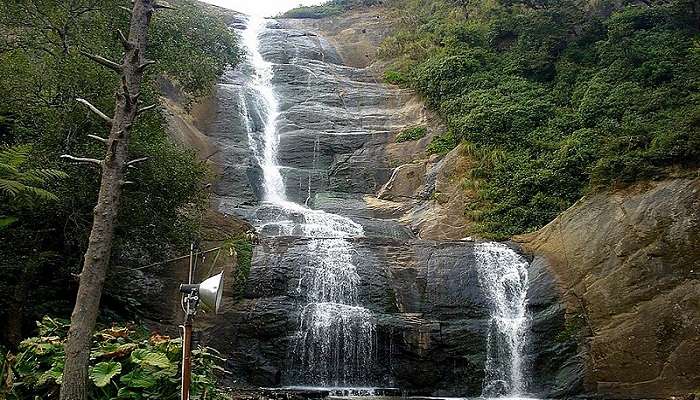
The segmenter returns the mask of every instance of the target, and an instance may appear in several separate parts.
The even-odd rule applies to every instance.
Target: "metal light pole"
[[[190,313],[188,309],[186,314],[184,326],[183,343],[182,373],[182,387],[181,400],[189,400],[190,396],[191,368],[191,353],[192,331],[192,321],[194,313]]]
[[[190,400],[192,331],[193,320],[201,300],[203,306],[218,313],[223,291],[223,272],[209,278],[198,284],[192,284],[195,260],[194,259],[194,245],[191,246],[188,280],[188,284],[181,284],[179,290],[183,297],[183,307],[185,314],[183,327],[182,379],[181,400]]]
[[[191,293],[186,295],[184,300],[185,304],[184,310],[185,312],[185,317],[183,327],[182,367],[182,377],[181,400],[189,400],[191,377],[191,351],[192,329],[192,323],[194,315],[194,310],[196,310],[196,303],[193,308],[191,303],[196,299],[191,299]],[[191,244],[190,251],[188,277],[188,285],[192,285],[194,260],[194,244]],[[180,290],[182,293],[182,288]]]

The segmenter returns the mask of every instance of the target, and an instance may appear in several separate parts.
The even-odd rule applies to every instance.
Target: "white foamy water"
[[[475,245],[475,252],[480,284],[487,295],[491,311],[487,342],[487,358],[485,368],[485,376],[482,392],[482,397],[505,396],[516,398],[524,393],[526,389],[524,374],[523,351],[526,341],[528,327],[527,306],[526,296],[528,287],[527,261],[522,257],[504,244],[487,242]]]
[[[285,192],[283,180],[277,162],[277,149],[279,142],[277,131],[277,121],[279,114],[279,103],[273,89],[272,82],[274,73],[272,64],[264,59],[259,49],[259,36],[266,26],[265,19],[258,17],[251,17],[248,23],[247,29],[243,31],[243,41],[248,53],[253,69],[253,76],[249,86],[257,95],[257,110],[263,119],[264,129],[262,140],[263,153],[261,155],[256,145],[254,152],[263,171],[266,200],[276,204],[285,201]],[[253,138],[253,142],[258,142],[260,138]],[[249,122],[247,122],[248,131],[251,131]]]
[[[265,206],[264,216],[258,222],[258,229],[267,234],[300,236],[308,239],[305,265],[301,266],[299,289],[307,300],[300,313],[299,329],[295,336],[290,362],[297,373],[293,379],[295,384],[330,385],[367,385],[373,359],[375,323],[372,313],[358,304],[358,288],[361,281],[352,259],[353,249],[350,239],[364,235],[362,226],[345,217],[317,210],[289,201],[286,196],[284,182],[277,159],[279,139],[277,125],[279,114],[279,102],[273,87],[274,65],[265,60],[260,50],[260,36],[265,33],[267,21],[252,16],[242,34],[253,76],[246,89],[252,93],[254,107],[241,106],[252,152],[262,170]],[[262,121],[262,129],[256,127],[251,121],[256,117]]]

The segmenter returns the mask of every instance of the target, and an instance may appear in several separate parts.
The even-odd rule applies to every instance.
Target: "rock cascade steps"
[[[260,56],[273,70],[269,82],[275,94],[274,157],[270,157],[270,110],[260,111],[261,92],[250,83],[257,70],[250,62],[224,75],[217,89],[217,112],[206,133],[217,148],[222,174],[214,189],[221,211],[242,217],[257,226],[260,236],[242,299],[225,299],[225,325],[212,327],[206,334],[208,343],[225,352],[235,384],[272,387],[305,383],[394,387],[413,394],[471,396],[481,394],[485,377],[489,331],[493,309],[486,286],[480,280],[479,245],[469,241],[422,241],[393,215],[385,215],[370,207],[366,197],[374,197],[394,173],[386,149],[400,129],[415,123],[415,117],[400,110],[413,97],[408,91],[378,83],[369,69],[346,66],[337,51],[324,37],[299,27],[294,21],[270,21],[258,34]],[[574,343],[555,344],[551,330],[563,328],[564,312],[552,280],[541,279],[530,282],[530,292],[543,297],[527,310],[534,333],[546,331],[548,336],[533,339],[543,349],[524,349],[524,362],[535,366],[554,355],[564,358],[576,350]],[[557,376],[532,372],[533,379],[523,384],[527,392],[547,394],[568,389],[557,386]],[[272,189],[270,176],[279,173],[281,186]],[[237,21],[237,28],[245,27],[248,21]]]

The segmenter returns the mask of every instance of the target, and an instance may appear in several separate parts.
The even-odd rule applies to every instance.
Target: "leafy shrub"
[[[323,4],[325,5],[309,6],[301,6],[290,10],[282,14],[282,18],[311,19],[318,19],[341,14],[344,10],[342,6],[331,4]]]
[[[574,340],[578,339],[585,331],[586,325],[586,319],[584,315],[580,313],[577,313],[572,315],[566,320],[564,328],[559,332],[555,338],[556,341],[560,343],[565,343]]]
[[[449,131],[441,135],[438,135],[434,137],[429,145],[428,145],[426,150],[428,154],[446,154],[457,146],[458,142],[453,133]]]
[[[387,83],[397,85],[403,85],[408,83],[408,78],[404,74],[399,71],[393,70],[388,70],[384,72],[384,81]]]
[[[410,127],[403,130],[397,135],[396,140],[397,143],[401,142],[412,141],[418,140],[426,136],[428,131],[427,127],[423,126],[413,126],[415,127]]]
[[[236,252],[237,258],[236,270],[234,271],[233,284],[232,282],[234,292],[233,297],[239,299],[243,297],[245,290],[245,286],[250,272],[252,260],[253,246],[250,240],[245,235],[239,235],[229,240],[227,244],[234,248]]]
[[[620,6],[603,14],[572,2],[501,0],[490,2],[438,0],[427,3],[422,0],[390,0],[400,19],[399,29],[381,45],[379,54],[395,62],[387,71],[404,70],[407,84],[423,95],[428,105],[440,113],[448,125],[448,133],[434,138],[427,152],[443,154],[462,142],[469,142],[473,167],[468,185],[477,197],[467,210],[484,236],[503,238],[540,228],[589,191],[644,179],[658,179],[679,168],[696,168],[700,161],[700,52],[698,41],[697,15],[689,1],[677,0],[654,4],[648,7]]]
[[[93,336],[90,358],[88,391],[90,399],[161,399],[178,398],[180,390],[180,362],[182,354],[181,340],[149,333],[145,329],[131,326],[114,326],[97,331]],[[63,348],[68,329],[68,321],[45,317],[37,324],[39,336],[26,339],[20,345],[18,354],[7,357],[12,369],[5,368],[5,373],[13,375],[0,382],[0,394],[4,390],[9,399],[58,399],[58,388],[61,382],[65,357]],[[218,365],[221,359],[212,348],[200,348],[193,351],[192,394],[195,398],[204,394],[211,399],[224,399],[223,393],[217,387],[217,371],[222,370]],[[4,386],[6,382],[13,382],[13,388]]]
[[[316,19],[338,15],[347,10],[357,7],[363,7],[372,6],[377,4],[381,4],[382,0],[331,0],[319,5],[307,6],[300,6],[292,9],[282,14],[280,17],[285,18],[299,18]]]
[[[70,274],[78,272],[88,240],[99,184],[99,170],[59,159],[61,153],[93,158],[104,158],[105,145],[90,138],[86,134],[106,136],[108,130],[103,123],[77,104],[74,98],[86,98],[109,115],[113,113],[117,75],[83,56],[81,50],[119,61],[124,51],[115,31],[127,31],[129,16],[118,8],[129,3],[121,0],[95,0],[87,7],[68,7],[66,2],[54,1],[26,2],[0,1],[0,99],[0,147],[32,146],[20,168],[26,186],[49,190],[57,199],[30,205],[25,196],[10,202],[5,194],[0,194],[0,216],[12,217],[0,220],[0,246],[0,291],[18,294],[0,298],[0,320],[14,322],[0,332],[0,340],[14,343],[30,329],[20,330],[48,312],[68,316],[75,296],[75,283]],[[171,257],[197,238],[201,212],[206,205],[208,169],[191,151],[173,143],[167,132],[167,121],[159,112],[142,114],[130,131],[129,158],[149,157],[148,161],[127,172],[126,179],[134,183],[125,188],[120,206],[120,217],[115,232],[112,263],[127,268],[148,264]],[[237,39],[220,14],[189,0],[174,0],[176,8],[154,16],[149,39],[148,57],[157,61],[146,73],[140,99],[145,105],[158,103],[163,79],[176,83],[175,93],[169,93],[189,104],[212,89],[221,71],[238,60]],[[59,170],[69,174],[69,179],[47,179],[41,184],[26,172],[43,169]],[[125,303],[105,291],[105,304],[119,312]],[[65,37],[58,36],[50,26],[65,28]],[[19,303],[16,299],[33,296],[32,303]],[[3,170],[0,179],[17,180]]]

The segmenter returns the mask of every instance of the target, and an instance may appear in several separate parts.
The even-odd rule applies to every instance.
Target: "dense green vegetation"
[[[237,258],[236,263],[236,269],[234,272],[232,285],[234,293],[233,297],[236,299],[240,299],[243,297],[246,284],[251,269],[253,249],[253,245],[250,239],[243,235],[239,235],[224,243],[235,249]]]
[[[369,6],[383,3],[383,0],[332,0],[320,5],[310,6],[300,6],[292,9],[282,14],[281,17],[286,18],[310,18],[315,19],[337,15],[356,7]]]
[[[58,170],[42,168],[23,168],[31,151],[31,145],[22,145],[0,149],[0,193],[8,204],[33,204],[38,201],[58,201],[57,195],[39,187],[49,181],[67,178],[65,173]],[[17,217],[10,215],[0,215],[0,231],[17,221]]]
[[[475,201],[467,210],[483,235],[500,238],[538,229],[590,190],[661,177],[697,166],[700,159],[700,12],[697,2],[686,0],[622,4],[610,1],[590,3],[513,0],[481,1],[445,0],[392,0],[390,4],[400,23],[397,32],[382,45],[382,56],[395,62],[387,74],[394,81],[417,89],[446,122],[448,130],[431,144],[428,151],[442,154],[461,144],[465,155],[475,160],[475,166],[463,187],[474,192]]]
[[[0,191],[0,216],[12,217],[13,223],[0,230],[0,291],[6,294],[0,301],[0,319],[7,322],[1,340],[15,345],[33,322],[45,314],[67,316],[78,283],[72,276],[80,271],[97,195],[99,172],[96,168],[67,162],[58,158],[62,153],[102,159],[105,145],[87,135],[107,136],[108,128],[77,102],[75,98],[84,98],[111,115],[118,81],[115,74],[87,59],[81,52],[92,52],[118,61],[122,51],[116,29],[127,30],[129,13],[121,8],[130,6],[129,0],[76,0],[68,2],[52,0],[14,1],[0,1],[0,118],[0,148],[22,149],[22,160],[0,160],[0,178],[29,179],[25,184],[51,194],[36,201],[20,200],[17,196],[28,191]],[[172,143],[167,136],[164,119],[159,112],[143,114],[131,130],[130,151],[132,158],[149,157],[148,161],[128,172],[128,180],[134,183],[125,187],[111,263],[122,270],[169,258],[197,237],[200,214],[205,205],[208,170],[191,152]],[[177,9],[160,12],[153,19],[148,57],[158,62],[149,72],[140,99],[145,105],[158,102],[160,80],[167,79],[175,83],[187,103],[208,92],[226,65],[237,62],[238,54],[235,38],[221,18],[191,0],[169,1]],[[109,310],[118,311],[134,300],[114,295],[108,289],[104,299]],[[34,298],[30,305],[25,298]]]
[[[129,325],[115,325],[96,331],[92,340],[88,387],[89,398],[98,400],[121,399],[177,399],[180,394],[180,379],[179,362],[182,356],[181,340],[150,333],[146,329]],[[17,353],[1,353],[0,358],[0,398],[11,400],[56,399],[61,382],[65,355],[63,347],[68,332],[68,320],[45,317],[37,324],[39,336],[26,339],[20,345]],[[200,348],[193,351],[193,369],[191,394],[194,398],[221,399],[225,397],[217,387],[217,371],[221,370],[221,359],[212,348]]]
[[[427,135],[427,127],[423,126],[414,126],[412,127],[406,128],[399,133],[396,137],[396,142],[400,142],[411,141],[419,140]]]

